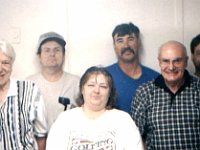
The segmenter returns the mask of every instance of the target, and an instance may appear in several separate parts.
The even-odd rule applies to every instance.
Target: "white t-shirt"
[[[75,100],[78,94],[79,88],[79,77],[68,73],[66,72],[64,72],[62,76],[59,80],[54,82],[50,82],[45,79],[41,73],[30,76],[28,79],[32,80],[36,83],[44,98],[45,108],[46,106],[46,111],[47,115],[46,116],[49,129],[60,113],[64,111],[64,105],[60,104],[58,100],[59,96],[64,97],[66,97],[70,99],[70,104],[76,105]]]
[[[87,118],[84,113],[81,107],[78,107],[67,111],[60,114],[56,121],[53,125],[48,136],[46,150],[105,150],[139,150],[143,149],[142,140],[139,131],[134,122],[128,113],[116,109],[108,110],[98,118],[93,120]]]

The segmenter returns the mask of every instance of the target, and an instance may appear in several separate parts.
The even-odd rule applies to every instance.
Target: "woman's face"
[[[108,79],[102,74],[94,74],[90,76],[87,82],[83,85],[82,89],[82,93],[84,101],[84,107],[87,107],[92,110],[97,111],[105,109],[105,108],[107,104],[110,92],[110,88],[108,84]]]
[[[12,70],[12,62],[11,58],[7,56],[2,52],[0,52],[0,87],[2,88],[6,86],[9,82]]]

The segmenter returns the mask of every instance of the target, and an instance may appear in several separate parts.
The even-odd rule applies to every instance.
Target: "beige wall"
[[[1,0],[0,11],[0,18],[1,22],[0,31],[0,38],[5,38],[12,42],[17,54],[17,58],[14,67],[13,76],[19,78],[24,78],[31,74],[39,71],[39,64],[36,55],[37,41],[40,34],[49,31],[55,31],[61,34],[66,38],[67,44],[67,52],[65,70],[78,75],[81,75],[85,69],[92,65],[108,65],[116,61],[115,55],[113,49],[111,34],[113,29],[117,24],[131,21],[140,27],[143,44],[142,59],[142,63],[159,71],[157,60],[157,52],[159,45],[168,40],[177,40],[183,42],[188,49],[188,53],[190,56],[189,45],[192,37],[199,33],[200,33],[200,21],[199,16],[200,4],[200,0],[127,0],[45,0],[19,0],[5,1]],[[189,59],[189,64],[188,69],[192,72],[194,67]]]

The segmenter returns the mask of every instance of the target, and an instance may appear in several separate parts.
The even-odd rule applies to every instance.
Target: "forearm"
[[[46,148],[46,137],[36,137],[36,139],[38,146],[38,150],[45,150]]]

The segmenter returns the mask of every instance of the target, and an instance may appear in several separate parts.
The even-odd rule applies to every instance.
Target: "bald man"
[[[134,98],[133,99],[131,115],[139,129],[148,150],[155,150],[159,149],[166,150],[187,150],[195,150],[200,149],[200,80],[195,77],[190,75],[186,69],[188,61],[188,57],[187,52],[185,46],[181,43],[177,41],[169,41],[160,46],[158,54],[158,60],[160,68],[161,74],[156,79],[149,82],[145,84],[138,89]]]

